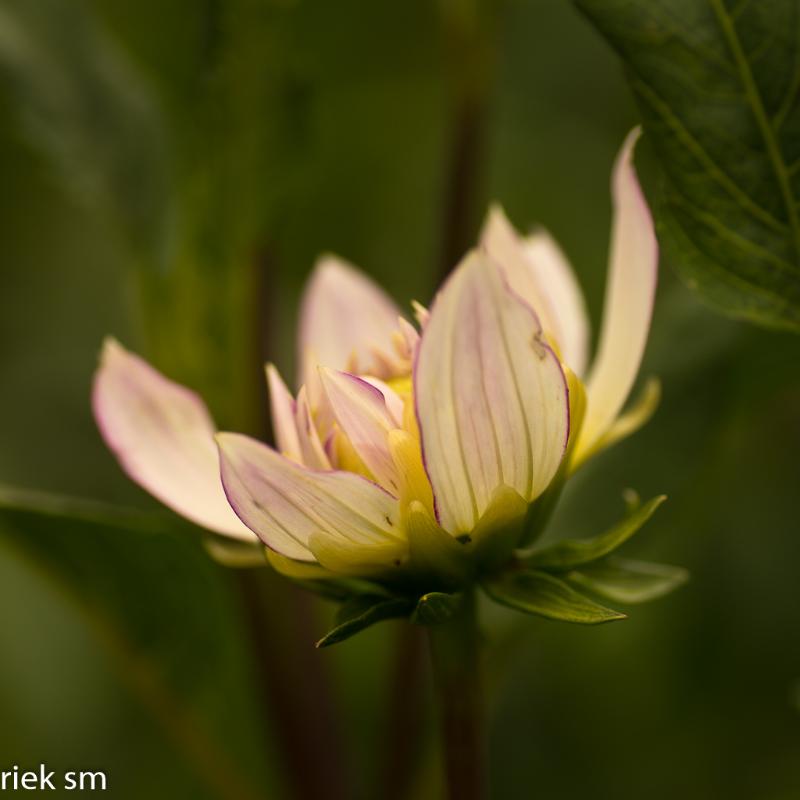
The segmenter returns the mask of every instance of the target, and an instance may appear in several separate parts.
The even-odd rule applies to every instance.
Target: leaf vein
[[[709,0],[738,69],[740,78],[762,137],[779,186],[791,229],[794,235],[796,253],[800,258],[800,223],[789,179],[787,167],[775,136],[775,132],[769,122],[758,87],[744,53],[734,22],[730,17],[721,0]]]
[[[672,130],[686,148],[705,168],[712,179],[753,216],[773,229],[783,234],[787,227],[785,223],[777,219],[767,210],[754,201],[742,189],[711,157],[704,147],[653,88],[641,78],[635,78],[634,86],[650,106]]]

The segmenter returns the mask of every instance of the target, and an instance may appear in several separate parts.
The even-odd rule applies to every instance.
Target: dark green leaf
[[[726,313],[769,326],[800,330],[800,139],[799,4],[793,0],[575,0],[622,57],[648,136],[659,158],[661,178],[655,205],[657,228],[665,257],[708,302]]]
[[[441,592],[430,592],[420,598],[410,619],[414,624],[425,625],[435,625],[443,623],[452,618],[460,608],[463,598],[462,594],[453,594]]]
[[[355,598],[342,606],[337,618],[337,625],[315,644],[319,648],[326,647],[348,639],[373,624],[389,619],[409,616],[414,607],[414,602],[406,598],[388,598],[378,595],[374,596],[370,595]]]
[[[662,495],[652,499],[640,506],[634,507],[622,521],[606,532],[590,539],[580,540],[564,540],[532,552],[521,559],[526,565],[539,569],[566,570],[586,564],[602,558],[618,548],[639,530],[666,498]]]
[[[566,579],[571,583],[613,602],[628,603],[632,604],[646,602],[662,596],[674,590],[686,582],[689,576],[687,570],[681,567],[621,559],[612,557],[604,561],[589,565],[567,574]]]
[[[483,588],[492,599],[514,609],[555,620],[581,624],[598,624],[623,619],[627,616],[598,604],[574,590],[565,582],[546,573],[533,570],[508,573],[483,583]]]

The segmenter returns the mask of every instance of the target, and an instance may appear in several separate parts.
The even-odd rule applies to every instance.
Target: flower
[[[276,447],[237,433],[218,433],[199,396],[172,382],[110,339],[105,345],[93,392],[94,413],[103,436],[130,477],[178,513],[219,534],[266,544],[280,570],[297,577],[356,576],[392,585],[407,584],[426,588],[456,588],[508,563],[530,538],[532,512],[557,491],[567,474],[593,453],[639,426],[653,409],[657,392],[651,388],[630,413],[620,414],[637,375],[648,333],[657,273],[657,250],[651,218],[631,161],[638,132],[632,131],[621,149],[612,178],[614,211],[605,312],[597,355],[587,374],[588,324],[580,289],[563,254],[545,231],[521,238],[498,206],[491,209],[478,247],[465,257],[442,287],[429,310],[416,306],[417,329],[380,288],[336,256],[320,258],[304,296],[299,337],[300,388],[294,396],[271,364],[267,370]]]

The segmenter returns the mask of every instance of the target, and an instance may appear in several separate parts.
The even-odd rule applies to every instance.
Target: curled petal
[[[269,389],[273,430],[278,450],[290,459],[301,462],[302,457],[296,422],[297,405],[294,399],[290,393],[274,365],[268,364],[266,369],[267,379]]]
[[[414,389],[426,469],[433,488],[438,520],[453,535],[471,531],[490,504],[496,490],[505,484],[529,503],[548,486],[564,454],[569,425],[568,390],[558,359],[544,342],[539,321],[528,305],[505,283],[501,270],[483,253],[473,252],[466,257],[437,297],[421,342],[414,375]]]
[[[614,210],[604,313],[597,354],[587,381],[587,413],[574,457],[579,461],[609,429],[625,404],[638,373],[649,331],[657,279],[658,249],[649,208],[639,185],[633,164],[633,151],[640,132],[637,127],[627,136],[619,155],[613,172],[612,187]]]
[[[588,348],[588,320],[581,292],[568,261],[549,234],[540,232],[523,241],[500,207],[495,205],[490,210],[481,238],[481,244],[491,258],[501,266],[512,289],[536,311],[545,332],[557,345],[562,360],[576,373],[581,374],[585,368]]]
[[[403,540],[398,530],[397,503],[389,494],[375,484],[355,474],[343,472],[317,472],[291,461],[262,443],[240,434],[224,433],[216,436],[221,456],[222,479],[230,504],[241,519],[267,546],[288,558],[303,561],[315,561],[309,545],[312,539],[331,542],[331,547],[359,550],[395,546]]]
[[[548,310],[552,309],[551,318],[542,320],[546,330],[551,326],[563,360],[579,377],[583,375],[587,365],[589,345],[589,321],[582,292],[572,268],[563,252],[553,238],[543,229],[529,236],[524,241],[524,251],[538,284],[551,300]]]
[[[390,415],[395,424],[394,427],[399,428],[403,426],[404,407],[404,403],[400,396],[385,382],[377,378],[370,376],[362,376],[362,380],[379,390],[383,397]]]
[[[321,368],[320,376],[337,422],[360,458],[379,483],[396,496],[398,492],[398,481],[397,470],[389,448],[388,440],[389,432],[398,426],[389,411],[383,394],[378,388],[362,379],[344,372]]]
[[[393,333],[397,330],[398,308],[385,292],[366,276],[341,259],[328,255],[319,259],[305,290],[301,310],[298,363],[304,366],[300,385],[316,379],[309,367],[309,354],[313,354],[313,362],[336,369],[366,371],[365,367],[372,362],[374,349],[392,353],[393,347]]]
[[[225,497],[220,479],[219,460],[214,443],[215,426],[205,405],[195,393],[163,376],[141,358],[129,352],[113,339],[104,342],[100,366],[95,376],[92,394],[93,412],[103,438],[129,477],[174,511],[201,526],[215,532],[247,541],[254,541],[253,535],[234,514]]]

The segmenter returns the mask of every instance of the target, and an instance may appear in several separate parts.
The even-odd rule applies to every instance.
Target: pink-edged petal
[[[222,480],[230,503],[243,522],[270,548],[289,558],[302,561],[315,561],[308,545],[312,536],[322,536],[345,548],[374,547],[399,541],[397,501],[374,483],[352,473],[315,471],[293,462],[262,443],[241,434],[224,433],[216,435],[220,453]]]
[[[540,230],[524,239],[524,251],[534,275],[536,283],[546,292],[551,300],[552,317],[548,320],[542,319],[543,325],[552,325],[553,336],[559,348],[562,359],[579,377],[585,373],[588,360],[589,342],[589,321],[583,295],[571,265],[561,249],[547,231]]]
[[[588,323],[581,293],[568,262],[551,238],[545,234],[538,234],[526,243],[515,230],[500,206],[496,205],[490,209],[481,237],[481,244],[491,258],[502,267],[513,290],[534,309],[540,320],[545,333],[554,341],[564,362],[579,375],[585,367],[588,344]]]
[[[597,354],[587,380],[587,411],[575,454],[577,459],[607,432],[626,402],[638,373],[649,331],[658,272],[658,248],[651,215],[637,178],[633,163],[633,151],[640,132],[637,127],[628,135],[617,158],[612,177],[612,192],[614,208],[607,284],[602,325]]]
[[[399,490],[397,469],[391,454],[388,441],[390,431],[399,427],[389,411],[383,393],[372,384],[348,373],[322,368],[320,372],[321,379],[337,422],[358,455],[375,478],[381,485],[396,496]]]
[[[174,511],[201,526],[215,532],[247,541],[253,541],[254,537],[233,512],[225,497],[220,479],[219,460],[214,442],[215,426],[206,406],[194,392],[167,379],[139,357],[127,351],[116,341],[109,339],[104,343],[100,366],[95,376],[92,393],[92,409],[101,434],[129,477]]]
[[[336,369],[355,369],[363,372],[372,361],[374,348],[387,352],[392,352],[392,335],[396,331],[399,309],[384,291],[365,275],[341,259],[328,255],[320,258],[305,289],[302,302],[299,341],[299,362],[303,367],[300,385],[314,379],[309,373],[308,354],[312,352],[315,363]]]
[[[401,428],[403,424],[404,410],[404,403],[400,396],[385,382],[377,378],[370,376],[360,376],[362,380],[379,390],[383,397],[388,411],[394,424],[394,428]]]
[[[268,364],[266,370],[270,399],[273,432],[278,450],[290,459],[300,462],[302,457],[296,421],[297,406],[295,401],[274,365]]]
[[[419,349],[414,378],[414,388],[426,469],[434,491],[437,515],[442,526],[453,535],[470,531],[488,507],[495,491],[504,484],[530,502],[545,489],[556,472],[564,454],[569,428],[568,391],[559,361],[543,340],[540,324],[529,306],[505,283],[501,270],[483,252],[473,252],[459,265],[435,301]]]
[[[296,427],[302,463],[314,469],[331,470],[331,464],[327,453],[315,424],[313,415],[308,402],[306,387],[302,387],[298,395],[296,406]]]

